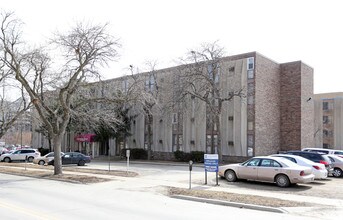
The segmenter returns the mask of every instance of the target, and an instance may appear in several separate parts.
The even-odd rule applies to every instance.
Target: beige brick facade
[[[244,94],[242,98],[236,97],[231,101],[224,103],[220,121],[221,140],[224,159],[234,161],[257,155],[266,155],[276,153],[281,150],[299,149],[303,146],[312,147],[314,142],[313,136],[314,132],[313,119],[313,102],[307,102],[308,98],[313,96],[313,69],[300,61],[290,63],[280,64],[255,52],[222,58],[220,62],[220,78],[219,85],[223,92],[227,92],[242,89]],[[187,152],[194,151],[208,152],[209,147],[207,141],[208,134],[206,130],[206,105],[196,100],[189,99],[187,103],[177,110],[167,111],[162,114],[156,109],[153,121],[153,144],[152,148],[155,158],[172,158],[173,152],[177,149]],[[144,115],[137,115],[131,127],[132,136],[127,139],[127,146],[131,148],[146,148],[146,132],[145,119]],[[157,80],[166,84],[175,84],[173,76],[179,71],[179,66],[157,71]],[[120,88],[125,77],[110,80],[109,86]],[[170,96],[173,91],[162,91],[161,96]],[[111,146],[114,152],[119,152],[122,146]],[[66,147],[74,144],[64,143]],[[106,152],[100,148],[97,152]],[[40,140],[36,139],[39,147]],[[177,117],[177,122],[172,118]],[[163,108],[163,102],[159,107]]]

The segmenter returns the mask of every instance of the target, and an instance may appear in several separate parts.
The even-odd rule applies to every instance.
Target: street
[[[146,181],[136,181],[136,179],[129,179],[123,182],[123,178],[108,182],[89,185],[74,184],[57,181],[46,180],[24,177],[0,174],[0,188],[1,192],[0,203],[0,211],[2,219],[109,219],[171,219],[218,219],[227,216],[231,219],[250,219],[252,215],[255,219],[270,218],[279,219],[307,219],[303,216],[298,216],[242,209],[196,202],[174,199],[168,197],[158,192],[157,186],[152,188],[143,183]]]
[[[14,219],[110,219],[116,217],[124,217],[128,219],[201,219],[216,218],[227,216],[238,218],[249,219],[253,216],[257,218],[298,219],[330,219],[342,214],[343,200],[343,192],[342,188],[343,178],[330,178],[307,184],[300,184],[287,188],[278,188],[275,184],[244,181],[230,183],[223,179],[219,179],[219,186],[216,186],[215,173],[208,173],[208,184],[204,186],[205,178],[203,164],[194,164],[192,172],[191,185],[192,189],[225,192],[276,198],[297,202],[310,202],[318,205],[314,207],[289,207],[281,208],[287,212],[282,214],[230,207],[177,199],[168,197],[166,191],[168,187],[177,187],[188,189],[189,185],[189,172],[187,163],[165,163],[138,161],[132,161],[128,168],[125,161],[100,161],[95,160],[86,166],[70,166],[78,169],[125,170],[137,172],[139,176],[133,177],[108,176],[112,181],[88,185],[17,176],[4,174],[0,174],[0,208],[1,218]]]

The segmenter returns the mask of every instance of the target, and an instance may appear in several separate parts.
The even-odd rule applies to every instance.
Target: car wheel
[[[9,157],[5,157],[7,158],[4,158],[4,162],[9,162],[7,163],[11,162],[11,159]]]
[[[237,177],[235,172],[232,170],[227,170],[225,173],[225,179],[230,182],[234,182],[237,181]]]
[[[342,170],[339,168],[334,168],[334,170],[332,174],[334,177],[341,177],[342,175]]]
[[[81,160],[78,162],[78,166],[84,166],[85,165],[85,161],[84,160]]]
[[[287,187],[291,185],[289,184],[291,184],[289,179],[286,175],[280,174],[278,175],[277,175],[275,179],[276,181],[277,186],[282,187]]]
[[[45,161],[43,160],[41,160],[37,163],[40,165],[44,165],[45,163]]]
[[[33,162],[34,157],[28,157],[28,162]]]

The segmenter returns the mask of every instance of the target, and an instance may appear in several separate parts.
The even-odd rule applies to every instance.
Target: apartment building
[[[315,119],[314,117],[315,125],[315,131],[314,135],[315,139],[315,147],[332,149],[343,150],[343,95],[342,91],[337,93],[330,93],[314,94],[314,104]]]
[[[153,108],[152,133],[152,150],[155,159],[172,159],[174,151],[181,150],[186,152],[199,151],[210,153],[211,138],[218,139],[220,134],[221,151],[224,160],[236,161],[253,156],[271,154],[287,150],[298,150],[304,147],[314,147],[314,122],[313,95],[313,69],[300,61],[285,63],[278,63],[256,52],[252,52],[221,58],[219,62],[220,70],[215,81],[223,92],[242,90],[243,96],[238,96],[223,104],[219,126],[209,129],[208,124],[208,113],[206,104],[195,98],[189,98],[188,102],[174,106],[172,110],[160,112],[165,103],[159,103],[159,108]],[[117,143],[111,139],[109,146],[113,152],[119,153],[121,148],[127,147],[132,148],[147,148],[148,133],[147,128],[147,116],[141,113],[132,121],[131,130],[132,136],[128,137],[125,143]],[[142,73],[146,78],[144,87],[151,89],[158,84],[162,85],[177,85],[177,76],[182,73],[179,66],[155,71],[157,77],[153,78],[147,73]],[[129,82],[125,76],[115,79],[109,80],[105,89],[126,89]],[[158,100],[173,99],[176,95],[170,86],[168,90],[161,91]],[[81,143],[75,142],[75,138],[70,138],[70,133],[64,144],[72,150]],[[106,154],[106,150],[101,149],[101,144],[95,144],[97,155]],[[33,138],[39,147],[42,142],[41,138]],[[167,86],[160,86],[160,88],[167,88]]]

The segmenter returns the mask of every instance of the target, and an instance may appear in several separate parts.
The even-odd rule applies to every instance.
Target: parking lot
[[[269,192],[275,192],[287,194],[308,196],[337,199],[343,199],[343,178],[338,178],[328,177],[327,179],[321,180],[317,180],[314,182],[307,184],[299,184],[286,188],[282,188],[278,187],[274,184],[270,183],[264,183],[252,181],[229,182],[224,179],[219,179],[220,187],[227,188],[236,188],[250,190]]]

